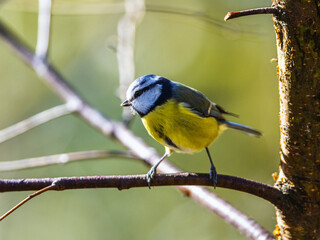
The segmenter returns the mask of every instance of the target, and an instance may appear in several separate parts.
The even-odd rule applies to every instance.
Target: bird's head
[[[171,90],[170,81],[162,77],[153,74],[149,74],[138,78],[130,85],[127,91],[126,95],[127,99],[120,106],[130,106],[134,113],[138,113],[142,117],[146,115],[156,107],[166,101],[171,95]]]

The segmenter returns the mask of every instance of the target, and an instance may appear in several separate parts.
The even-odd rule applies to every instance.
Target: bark
[[[273,4],[281,10],[281,14],[274,17],[274,21],[277,41],[279,89],[280,95],[280,126],[281,136],[280,140],[281,152],[280,173],[276,184],[286,195],[287,203],[285,208],[277,209],[277,219],[278,225],[275,233],[279,239],[320,239],[320,153],[319,149],[320,139],[320,17],[320,0],[274,0]]]

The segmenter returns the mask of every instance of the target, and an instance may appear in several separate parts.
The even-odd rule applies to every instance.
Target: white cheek
[[[137,110],[143,113],[147,113],[149,110],[154,104],[160,96],[161,94],[162,89],[162,85],[157,84],[152,88],[144,93],[144,94],[137,98],[135,102],[135,106]]]

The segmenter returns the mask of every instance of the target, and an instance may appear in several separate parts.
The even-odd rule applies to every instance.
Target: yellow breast
[[[218,135],[220,130],[217,120],[213,117],[201,117],[192,112],[181,104],[179,104],[172,100],[170,100],[162,105],[157,107],[151,112],[142,118],[144,126],[152,137],[163,145],[175,151],[182,152],[190,152],[200,151],[211,144]]]

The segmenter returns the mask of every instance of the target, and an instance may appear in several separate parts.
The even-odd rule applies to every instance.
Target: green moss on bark
[[[288,194],[288,208],[277,211],[277,216],[280,235],[278,239],[320,239],[320,136],[320,21],[319,0],[285,0],[279,1],[275,0],[274,5],[282,8],[284,13],[274,19],[277,39],[278,59],[278,69],[280,100],[281,161],[281,172],[276,185]]]

